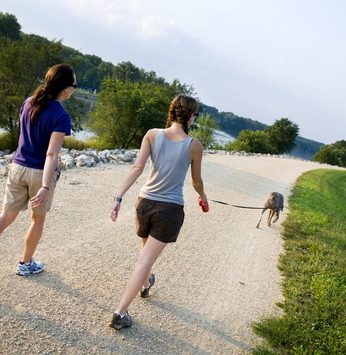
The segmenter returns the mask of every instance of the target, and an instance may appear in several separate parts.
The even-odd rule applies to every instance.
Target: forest
[[[117,108],[117,117],[109,120],[112,127],[106,130],[114,132],[113,136],[106,139],[114,145],[132,147],[138,145],[146,129],[156,126],[163,126],[165,123],[167,108],[172,98],[178,94],[188,94],[197,97],[195,88],[176,79],[172,83],[168,83],[163,77],[158,77],[154,71],[145,71],[129,61],[116,64],[104,61],[96,55],[84,54],[77,50],[63,45],[61,40],[50,40],[39,35],[22,33],[20,25],[14,15],[0,12],[0,127],[9,134],[1,139],[13,149],[16,143],[19,132],[18,112],[24,99],[30,95],[43,78],[46,71],[50,66],[60,62],[65,62],[74,66],[79,88],[73,98],[66,105],[71,115],[75,132],[87,127],[96,133],[105,135],[101,128],[105,125],[101,118],[109,108],[105,107],[111,102],[114,104],[127,97]],[[263,123],[239,116],[231,112],[220,112],[215,108],[200,101],[200,112],[215,122],[214,126],[237,139],[241,131],[266,131],[269,127]],[[287,154],[304,159],[311,160],[325,144],[306,139],[296,134],[293,147]],[[127,112],[118,110],[125,102],[128,107]]]

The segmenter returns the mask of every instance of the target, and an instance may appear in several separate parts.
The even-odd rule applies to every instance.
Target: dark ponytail
[[[64,90],[66,87],[71,86],[74,82],[74,71],[72,66],[68,64],[57,64],[50,68],[47,72],[45,78],[45,84],[38,87],[35,91],[31,100],[31,107],[32,107],[30,115],[31,122],[36,123],[38,122],[38,118],[41,111],[48,106],[50,100],[56,100],[60,92]]]
[[[192,97],[185,95],[180,95],[175,97],[171,103],[169,109],[168,116],[166,124],[166,128],[169,128],[173,122],[177,122],[181,124],[183,128],[185,133],[188,134],[188,122],[193,114],[198,111],[198,104],[196,100]]]

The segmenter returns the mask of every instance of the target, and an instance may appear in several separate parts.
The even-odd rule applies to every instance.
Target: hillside
[[[203,105],[203,109],[204,113],[208,114],[218,122],[220,130],[233,137],[236,139],[241,131],[246,129],[254,131],[259,130],[264,131],[268,126],[260,122],[239,116],[238,116],[231,112],[219,112],[217,108],[207,105]],[[317,151],[325,144],[315,141],[311,140],[298,136],[295,142],[296,146],[291,152],[290,155],[299,158],[308,160],[312,160]]]
[[[215,138],[218,144],[224,145],[235,140],[241,131],[247,129],[254,131],[259,130],[263,130],[268,126],[260,122],[239,116],[236,115],[230,112],[219,112],[217,108],[203,104],[203,112],[210,115],[213,119],[217,120],[220,129],[215,132]],[[298,136],[295,142],[297,146],[291,151],[290,155],[301,159],[312,160],[316,153],[324,144]],[[92,107],[96,100],[95,96],[83,94],[76,92],[75,97],[82,101],[84,109],[82,121],[84,124],[87,120],[87,111]],[[87,136],[84,133],[76,135],[80,138]]]

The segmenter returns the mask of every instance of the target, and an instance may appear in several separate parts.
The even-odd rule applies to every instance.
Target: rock
[[[92,164],[88,156],[84,154],[79,156],[75,159],[76,163],[76,166],[79,167],[86,167],[84,166],[91,167],[92,165]]]
[[[133,164],[137,156],[139,150],[116,149],[112,150],[106,150],[98,151],[100,150],[90,148],[80,151],[73,149],[61,148],[58,165],[58,169],[62,170],[67,169],[71,169],[75,167],[94,167],[100,164]],[[301,159],[292,157],[287,155],[277,155],[254,153],[250,153],[235,151],[209,150],[205,150],[203,154],[224,154],[240,156],[252,156],[259,157],[263,156],[301,160]],[[8,151],[4,152],[0,152],[0,174],[7,175],[8,165],[12,162],[14,154]]]
[[[133,158],[129,155],[125,154],[121,154],[119,155],[118,156],[118,160],[122,161],[123,162],[133,162]]]
[[[7,176],[8,174],[8,170],[9,168],[7,166],[3,165],[0,163],[0,176]]]
[[[71,169],[73,168],[75,163],[74,164],[74,159],[72,155],[67,153],[66,154],[60,155],[60,160],[64,169]]]

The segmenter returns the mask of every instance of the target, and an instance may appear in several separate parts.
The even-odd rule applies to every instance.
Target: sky
[[[287,118],[299,126],[299,136],[326,144],[331,144],[346,138],[345,120],[346,116],[346,20],[346,0],[218,0],[209,1],[191,0],[148,0],[144,1],[110,0],[61,0],[54,2],[46,0],[0,0],[0,12],[15,14],[23,32],[36,34],[52,40],[62,40],[63,44],[86,54],[95,55],[115,65],[127,61],[147,71],[152,71],[170,83],[176,78],[182,83],[193,86],[200,101],[209,106],[270,125],[282,118]]]

